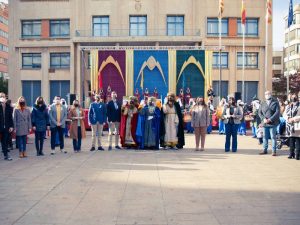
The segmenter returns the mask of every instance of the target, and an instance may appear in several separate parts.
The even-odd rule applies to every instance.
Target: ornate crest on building
[[[142,0],[135,0],[135,7],[136,11],[140,12],[138,11],[140,11],[142,6],[141,1]]]

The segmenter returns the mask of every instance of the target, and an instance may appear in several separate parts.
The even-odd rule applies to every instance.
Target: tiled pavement
[[[215,134],[207,136],[207,150],[203,152],[193,152],[194,138],[190,135],[186,136],[187,148],[180,151],[122,151],[89,152],[90,140],[90,132],[87,139],[83,141],[83,152],[76,154],[71,151],[71,140],[66,140],[66,145],[69,152],[65,154],[59,152],[54,156],[49,155],[49,139],[46,143],[46,156],[36,158],[33,144],[28,145],[29,157],[25,159],[18,159],[16,149],[12,154],[14,159],[12,162],[0,161],[0,224],[35,225],[203,225],[300,225],[300,161],[287,159],[287,151],[280,151],[280,157],[273,157],[269,155],[261,156],[257,155],[260,148],[255,140],[250,137],[239,137],[239,153],[223,153],[224,137]]]

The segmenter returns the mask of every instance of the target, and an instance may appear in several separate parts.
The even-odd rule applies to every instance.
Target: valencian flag
[[[224,0],[219,0],[219,17],[222,18],[224,10]]]
[[[293,0],[290,0],[289,7],[288,23],[288,29],[293,23]]]
[[[242,16],[241,21],[244,26],[246,23],[246,11],[245,7],[244,0],[242,0],[242,11],[241,9]]]
[[[267,13],[266,11],[267,15],[266,16],[268,24],[271,24],[272,22],[272,0],[267,0]]]

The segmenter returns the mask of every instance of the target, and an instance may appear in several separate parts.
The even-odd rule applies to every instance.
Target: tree
[[[282,74],[278,75],[274,75],[272,80],[273,84],[273,95],[277,97],[279,97],[285,100],[287,97],[287,78]],[[291,93],[298,93],[300,90],[300,73],[297,73],[297,74],[289,76],[289,88]]]
[[[7,94],[8,92],[8,83],[7,79],[5,79],[2,77],[0,77],[0,92],[3,92]]]

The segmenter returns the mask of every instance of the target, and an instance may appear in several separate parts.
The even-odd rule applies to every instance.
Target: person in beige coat
[[[192,116],[191,120],[191,124],[195,131],[196,149],[196,151],[204,151],[205,141],[206,134],[207,128],[210,124],[210,120],[209,109],[207,105],[206,105],[203,97],[198,97],[196,100],[196,105],[192,107],[191,112],[191,116]],[[201,147],[199,150],[199,146],[200,140],[201,138]]]
[[[80,106],[78,100],[74,100],[73,103],[73,104],[69,112],[68,117],[72,122],[71,121],[70,132],[70,138],[74,139],[73,140],[73,146],[74,152],[80,152],[81,150],[81,144],[82,138],[84,138],[86,137],[84,121],[84,111]]]

